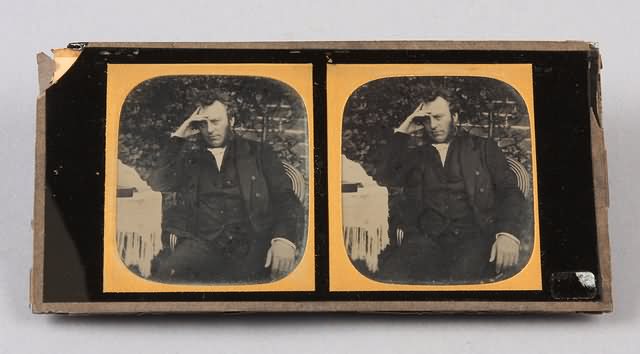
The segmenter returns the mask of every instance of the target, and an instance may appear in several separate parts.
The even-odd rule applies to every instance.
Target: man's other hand
[[[194,126],[194,122],[207,122],[207,117],[200,114],[202,107],[198,107],[191,115],[190,117],[185,120],[171,136],[173,137],[186,138],[195,134],[199,132],[199,128]]]
[[[271,246],[267,253],[265,268],[270,267],[272,276],[280,276],[285,275],[292,271],[294,266],[296,248],[292,243],[279,238],[272,239]]]
[[[495,260],[496,273],[499,273],[508,268],[518,264],[520,243],[515,237],[509,234],[501,233],[497,234],[496,239],[491,249],[491,253],[489,262],[494,262]]]

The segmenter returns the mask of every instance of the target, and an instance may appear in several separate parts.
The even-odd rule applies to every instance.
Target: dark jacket
[[[250,223],[254,232],[258,234],[267,234],[272,237],[285,237],[296,244],[299,244],[301,234],[297,229],[298,222],[304,218],[301,204],[293,191],[291,182],[285,173],[282,164],[269,146],[233,135],[229,143],[232,148],[224,153],[232,153],[237,171],[238,182]],[[192,236],[196,225],[189,225],[189,215],[193,215],[196,205],[198,186],[198,178],[201,166],[197,163],[197,154],[204,152],[204,148],[185,148],[186,139],[174,137],[170,139],[167,147],[162,152],[157,163],[152,171],[148,182],[153,190],[161,192],[176,192],[176,206],[163,215],[163,230],[181,235]]]
[[[504,155],[493,140],[471,135],[465,132],[460,132],[454,138],[460,150],[460,161],[465,189],[475,222],[483,231],[492,233],[507,232],[517,237],[522,231],[522,214],[524,210],[524,198],[518,187],[514,174],[509,168]],[[426,167],[425,150],[429,145],[412,149],[408,148],[409,135],[395,132],[391,138],[381,176],[383,182],[390,186],[401,187],[402,195],[401,210],[396,211],[397,224],[404,225],[410,229],[417,226],[417,218],[426,205],[423,199],[425,195],[422,175]]]

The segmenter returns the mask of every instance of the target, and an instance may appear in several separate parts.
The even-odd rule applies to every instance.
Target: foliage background
[[[166,76],[154,78],[143,82],[130,92],[123,105],[120,119],[118,157],[124,164],[134,167],[143,179],[147,179],[150,170],[157,160],[171,133],[196,110],[199,105],[211,103],[216,99],[227,105],[229,115],[235,117],[235,132],[244,137],[271,145],[282,161],[290,163],[300,171],[308,184],[307,160],[308,156],[307,127],[307,113],[301,98],[292,88],[281,82],[268,78],[245,76],[201,76]]]
[[[386,144],[394,128],[398,127],[406,117],[416,109],[425,91],[437,87],[444,87],[453,91],[458,98],[461,106],[460,119],[461,126],[472,134],[487,137],[491,134],[506,155],[515,158],[531,172],[531,145],[528,113],[522,97],[508,84],[494,79],[479,77],[394,77],[372,81],[358,88],[350,97],[344,109],[342,151],[348,158],[361,164],[370,176],[378,179],[377,170],[381,165]],[[422,144],[421,134],[416,134],[410,144],[414,146]]]

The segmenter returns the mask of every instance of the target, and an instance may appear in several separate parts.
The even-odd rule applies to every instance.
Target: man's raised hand
[[[395,131],[406,134],[410,134],[415,132],[424,128],[424,125],[414,122],[415,118],[420,117],[425,117],[426,113],[424,110],[424,103],[421,103],[412,114],[411,113]]]
[[[199,128],[195,127],[193,123],[198,122],[207,122],[207,117],[200,114],[203,107],[198,107],[191,115],[190,117],[185,120],[171,136],[173,137],[186,138],[195,134],[199,133]]]

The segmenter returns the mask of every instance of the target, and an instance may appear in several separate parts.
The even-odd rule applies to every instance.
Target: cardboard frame
[[[533,51],[562,51],[566,52],[585,51],[594,53],[598,67],[590,68],[595,74],[593,82],[596,100],[589,103],[591,114],[591,154],[593,173],[595,216],[597,228],[597,252],[599,259],[601,295],[598,300],[590,301],[353,301],[182,301],[45,302],[43,298],[44,277],[45,203],[46,111],[47,89],[56,66],[43,54],[38,55],[41,93],[37,99],[34,216],[33,224],[34,236],[33,268],[31,274],[31,287],[30,300],[33,313],[99,314],[150,313],[224,313],[247,312],[300,312],[419,313],[599,313],[612,311],[611,269],[607,214],[609,205],[606,152],[602,123],[599,72],[601,66],[597,49],[591,44],[584,42],[468,42],[442,41],[391,41],[387,42],[320,42],[198,43],[125,43],[118,42],[102,43],[71,44],[70,48],[80,52],[85,48],[147,48],[202,49],[273,49],[290,50],[319,49],[333,51],[356,50],[437,50],[492,51],[516,50]]]

